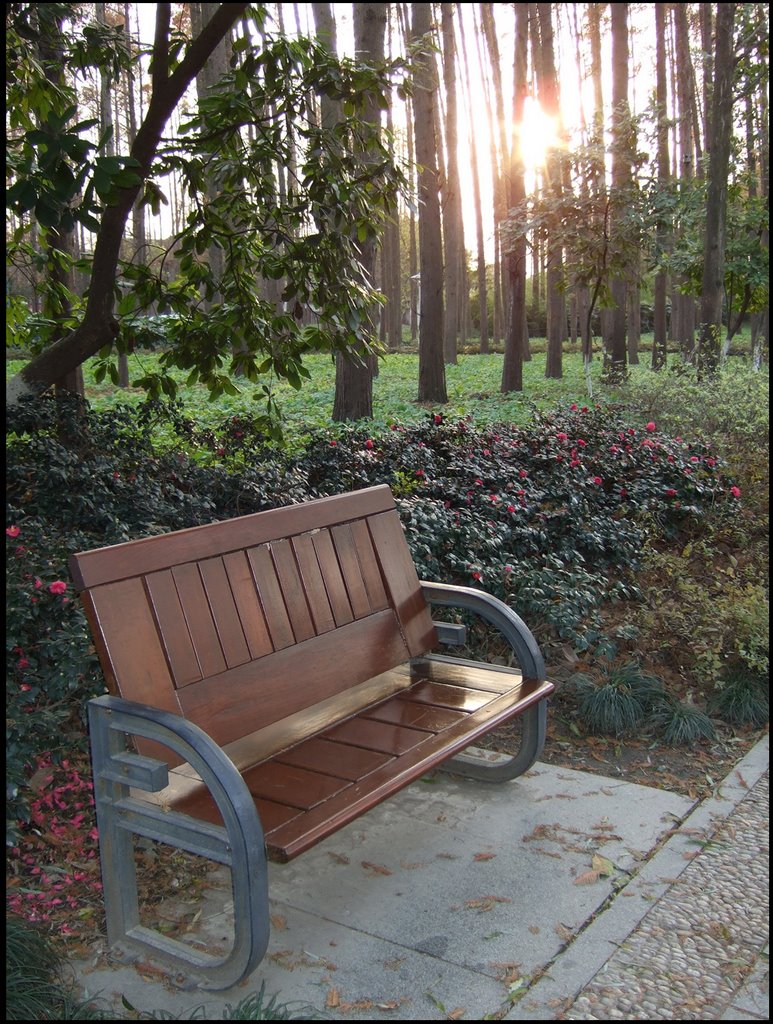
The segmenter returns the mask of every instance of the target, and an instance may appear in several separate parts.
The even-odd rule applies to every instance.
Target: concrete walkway
[[[714,798],[698,803],[674,793],[543,764],[515,783],[493,786],[439,774],[408,789],[288,865],[271,865],[272,937],[266,958],[244,984],[222,993],[180,991],[169,987],[151,965],[131,967],[110,963],[103,954],[74,966],[82,988],[119,1008],[122,995],[138,1010],[165,1009],[186,1020],[196,1006],[206,1006],[206,1019],[223,1019],[223,1011],[261,988],[301,1014],[306,1006],[331,1020],[767,1019],[768,863],[768,738],[758,744],[717,788]],[[200,915],[189,940],[206,942],[210,951],[228,942],[232,910],[227,872],[219,868],[201,906],[186,907],[172,899],[161,911],[167,916]]]

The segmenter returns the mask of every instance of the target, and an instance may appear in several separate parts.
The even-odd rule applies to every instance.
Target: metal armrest
[[[113,696],[102,696],[89,701],[89,718],[95,797],[109,942],[162,957],[185,974],[192,970],[201,989],[221,989],[233,986],[261,961],[267,947],[269,935],[268,886],[263,832],[255,804],[239,772],[221,748],[198,726],[175,714]],[[178,847],[225,864],[231,867],[234,902],[234,945],[225,958],[210,957],[140,924],[132,834],[137,834]],[[168,785],[168,767],[163,762],[127,751],[126,734],[152,739],[174,751],[196,770],[214,798],[226,827],[211,824],[130,796],[130,786],[154,793]]]
[[[504,637],[516,655],[523,674],[541,680],[545,679],[545,664],[538,645],[531,631],[515,612],[499,599],[482,591],[461,586],[421,581],[423,594],[428,603],[439,606],[457,607],[469,611],[492,624]]]

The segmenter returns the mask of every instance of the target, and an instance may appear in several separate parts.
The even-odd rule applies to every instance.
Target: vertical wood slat
[[[411,656],[416,657],[432,649],[438,643],[430,612],[422,593],[415,566],[413,562],[397,512],[393,510],[368,517],[368,524],[390,597],[401,625]]]
[[[351,523],[352,535],[357,553],[361,571],[372,611],[381,610],[389,606],[389,601],[384,586],[377,558],[366,520],[358,520]]]
[[[167,570],[145,576],[145,584],[169,666],[176,687],[183,686],[202,678],[202,673],[188,629],[187,624],[171,571]]]
[[[334,629],[336,624],[313,542],[312,535],[307,533],[292,539],[292,546],[298,564],[317,636]]]
[[[224,556],[223,561],[235,602],[251,658],[256,659],[272,651],[273,647],[263,611],[245,552],[234,552]]]
[[[227,666],[231,668],[244,663],[250,660],[250,653],[222,558],[217,557],[198,562],[200,573]]]
[[[308,605],[304,588],[289,539],[271,543],[271,553],[274,563],[296,642],[301,642],[315,635],[315,631]]]
[[[281,588],[270,552],[266,544],[251,549],[247,552],[254,580],[266,619],[274,651],[293,645],[295,641],[289,618],[285,606]]]
[[[371,612],[370,602],[362,575],[352,532],[349,523],[331,528],[331,533],[354,616],[356,620],[366,616]]]
[[[326,588],[337,627],[354,621],[354,614],[347,593],[344,581],[329,530],[324,529],[312,535],[312,541]]]
[[[201,576],[195,562],[173,567],[172,573],[196,654],[204,677],[212,676],[226,670],[226,663],[221,647],[214,620],[210,610]]]

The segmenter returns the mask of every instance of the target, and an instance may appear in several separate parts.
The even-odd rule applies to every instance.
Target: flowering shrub
[[[434,411],[421,425],[384,428],[348,426],[315,431],[292,456],[268,443],[259,418],[229,416],[220,425],[202,431],[175,408],[149,404],[134,412],[123,408],[99,414],[46,400],[20,406],[7,421],[7,472],[7,752],[10,821],[27,820],[24,786],[37,755],[47,751],[60,760],[84,743],[83,710],[87,699],[104,688],[83,615],[68,580],[67,557],[76,551],[382,483],[392,486],[409,543],[421,577],[478,586],[507,600],[524,616],[545,646],[558,641],[613,656],[626,628],[605,637],[598,612],[609,601],[638,599],[637,575],[645,548],[667,540],[693,543],[702,532],[736,520],[745,503],[741,486],[724,475],[722,459],[707,443],[668,435],[651,414],[636,420],[616,407],[563,406],[523,427],[507,424],[479,429],[469,419],[453,421]],[[765,654],[756,628],[747,630],[757,664]]]

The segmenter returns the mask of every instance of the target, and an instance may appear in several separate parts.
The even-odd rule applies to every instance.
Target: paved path
[[[768,740],[759,743],[718,788],[716,797],[698,805],[672,838],[653,856],[631,885],[548,970],[549,979],[532,989],[507,1019],[628,1020],[768,1020],[769,850],[769,801]],[[641,917],[631,930],[627,926],[637,917]]]
[[[120,1006],[122,994],[140,1010],[164,1009],[185,1020],[201,1004],[212,1021],[262,986],[281,1001],[314,1007],[333,1020],[444,1020],[767,1019],[768,876],[767,739],[756,746],[720,785],[712,799],[697,803],[678,794],[542,764],[513,784],[495,786],[442,776],[412,786],[289,865],[271,865],[272,936],[267,957],[242,985],[222,993],[182,992],[163,983],[157,971],[110,963],[101,950],[75,970],[85,991]],[[214,946],[226,939],[232,918],[229,889],[215,886],[195,909],[168,903],[162,913],[204,911],[190,939]]]

